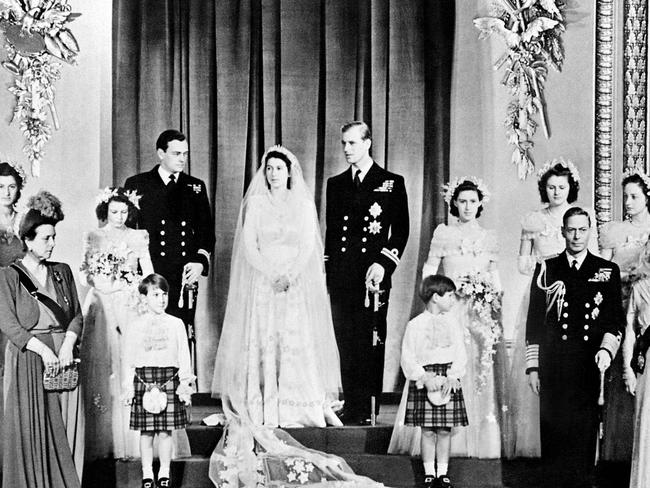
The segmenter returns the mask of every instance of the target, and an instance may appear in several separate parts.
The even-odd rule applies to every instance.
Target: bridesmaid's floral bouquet
[[[104,278],[110,280],[111,282],[120,281],[128,284],[132,284],[137,282],[136,276],[132,269],[127,262],[127,254],[117,249],[109,251],[99,251],[88,254],[81,266],[80,270],[93,277],[94,280]]]
[[[492,357],[495,352],[495,346],[500,339],[503,332],[501,322],[501,306],[502,292],[495,287],[490,274],[482,272],[463,274],[456,281],[458,285],[457,294],[468,301],[470,316],[469,332],[476,337],[479,345],[480,351],[479,363],[480,367],[477,379],[476,390],[481,391],[487,384],[488,377],[493,361]]]

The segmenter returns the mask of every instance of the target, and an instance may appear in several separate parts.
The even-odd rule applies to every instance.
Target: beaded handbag
[[[72,364],[72,365],[60,369],[59,373],[55,375],[51,373],[48,369],[45,369],[43,375],[43,386],[46,391],[54,391],[59,392],[75,390],[78,385],[79,375],[79,366],[80,360],[76,358]]]

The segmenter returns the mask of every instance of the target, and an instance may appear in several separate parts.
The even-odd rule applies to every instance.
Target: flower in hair
[[[640,168],[629,167],[624,171],[623,175],[623,179],[630,177],[635,175],[640,177],[645,185],[647,190],[646,194],[650,195],[650,176],[646,175]]]
[[[5,163],[12,167],[14,169],[21,179],[22,183],[20,186],[21,190],[25,185],[27,180],[27,176],[24,169],[21,164],[16,161],[11,160],[7,158],[0,157],[0,164]]]
[[[99,194],[96,198],[97,205],[104,203],[108,203],[112,199],[116,197],[121,195],[125,197],[138,209],[140,209],[139,202],[141,195],[138,195],[135,190],[125,190],[122,188],[117,187],[113,188],[109,187],[105,187]]]
[[[457,178],[442,186],[442,194],[446,203],[450,205],[454,194],[456,190],[463,182],[470,182],[475,186],[482,196],[482,203],[486,203],[489,202],[491,194],[484,182],[479,178],[472,176],[463,176]]]
[[[564,168],[569,170],[571,176],[576,183],[580,181],[579,171],[575,165],[569,159],[565,160],[564,158],[560,157],[546,161],[546,162],[542,168],[538,171],[537,176],[538,181],[541,181],[545,174],[556,166],[559,165]]]
[[[42,216],[59,221],[63,220],[64,216],[62,209],[62,205],[60,200],[48,191],[40,190],[37,194],[29,198],[27,204],[27,208],[38,211]]]

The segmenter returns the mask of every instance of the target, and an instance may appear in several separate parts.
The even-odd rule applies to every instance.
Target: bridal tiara
[[[490,201],[491,194],[486,185],[481,179],[473,176],[463,176],[455,179],[446,184],[442,185],[442,194],[446,203],[450,205],[451,201],[456,190],[462,183],[467,182],[474,184],[482,196],[482,203],[484,204]]]
[[[542,168],[538,171],[537,176],[537,180],[541,181],[545,174],[550,170],[556,166],[559,165],[564,168],[569,170],[571,176],[576,183],[580,181],[579,171],[569,158],[565,160],[563,157],[558,157],[547,161]]]
[[[139,202],[141,195],[137,195],[137,192],[134,190],[126,190],[117,187],[113,188],[109,187],[105,187],[96,198],[96,201],[98,205],[102,203],[107,203],[113,198],[121,195],[127,198],[138,210],[140,209]]]

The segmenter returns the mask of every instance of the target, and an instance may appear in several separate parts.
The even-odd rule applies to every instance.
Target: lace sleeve
[[[137,257],[142,274],[145,277],[154,272],[153,266],[149,250],[149,233],[145,230],[136,230],[134,247],[134,251]]]
[[[521,235],[521,240],[534,240],[538,235],[544,228],[544,222],[543,222],[539,211],[533,211],[535,212],[530,212],[523,217],[521,221],[521,226],[522,230]]]
[[[423,278],[437,273],[441,260],[446,254],[449,238],[448,234],[449,230],[446,224],[439,224],[434,231],[430,246],[428,257],[422,269],[422,276]]]
[[[499,250],[498,241],[497,235],[495,230],[485,230],[485,251],[489,256],[490,261],[494,262],[498,261]]]
[[[257,199],[251,197],[244,219],[242,233],[246,259],[251,266],[271,280],[274,278],[273,273],[274,272],[264,259],[259,250],[258,243],[258,231],[260,223],[260,205]]]

